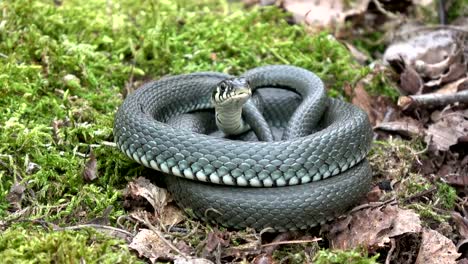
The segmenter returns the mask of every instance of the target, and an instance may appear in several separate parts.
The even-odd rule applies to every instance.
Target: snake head
[[[211,100],[215,107],[223,107],[227,106],[238,107],[242,106],[251,96],[252,90],[249,83],[246,78],[238,77],[224,80],[217,84],[212,93]]]

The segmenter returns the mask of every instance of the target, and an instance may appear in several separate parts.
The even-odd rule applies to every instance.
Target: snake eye
[[[227,87],[226,83],[222,82],[219,87],[220,87],[220,92],[223,93],[224,93],[227,88]]]

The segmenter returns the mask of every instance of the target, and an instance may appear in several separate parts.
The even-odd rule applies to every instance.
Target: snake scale
[[[169,119],[193,111],[213,108],[210,95],[218,83],[233,76],[214,72],[202,72],[174,76],[147,83],[126,98],[115,117],[114,135],[118,148],[130,158],[143,165],[171,175],[165,178],[168,188],[179,205],[192,209],[197,217],[229,227],[240,228],[252,227],[258,230],[269,228],[278,231],[304,229],[320,224],[339,215],[362,198],[370,187],[371,170],[365,158],[370,148],[372,140],[372,129],[366,114],[357,107],[345,102],[327,97],[322,81],[310,71],[298,67],[283,65],[272,65],[255,68],[243,74],[250,84],[254,92],[265,87],[274,87],[288,90],[300,95],[301,101],[287,120],[270,120],[271,124],[285,124],[282,139],[270,142],[231,140],[198,133],[168,124]],[[272,119],[276,112],[282,119],[282,104],[268,104],[265,108],[266,119]]]

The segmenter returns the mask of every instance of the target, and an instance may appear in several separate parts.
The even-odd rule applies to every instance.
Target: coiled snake
[[[247,72],[241,76],[249,82],[253,92],[265,90],[263,113],[272,130],[283,129],[282,138],[273,142],[235,140],[210,136],[166,123],[181,114],[198,110],[213,109],[212,94],[221,82],[233,77],[222,73],[206,72],[174,76],[147,83],[126,98],[115,117],[114,134],[117,145],[128,157],[145,166],[172,175],[164,177],[168,188],[179,205],[192,209],[196,216],[205,220],[236,228],[252,227],[258,230],[268,228],[279,231],[303,229],[317,225],[337,216],[359,200],[369,189],[371,177],[370,167],[365,158],[372,142],[372,130],[366,114],[358,108],[348,103],[326,97],[324,85],[316,75],[304,69],[292,66],[278,65],[258,67]],[[253,130],[266,122],[251,120],[259,111],[250,99],[244,106],[242,114],[248,116]],[[263,87],[281,88],[280,92]],[[285,96],[283,89],[289,90]]]

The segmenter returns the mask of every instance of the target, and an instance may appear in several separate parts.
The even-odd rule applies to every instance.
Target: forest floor
[[[300,1],[252,1],[173,0],[153,1],[134,0],[44,1],[0,1],[0,231],[0,260],[7,263],[272,263],[468,263],[468,201],[466,189],[468,185],[468,85],[467,64],[468,54],[468,0],[447,1],[446,12],[441,12],[437,1],[316,1],[313,5]],[[374,128],[375,138],[369,158],[373,171],[373,187],[361,203],[341,217],[311,230],[276,234],[247,230],[237,231],[199,221],[173,204],[169,194],[156,183],[153,171],[131,161],[116,148],[112,132],[115,113],[125,97],[145,82],[165,76],[200,71],[217,71],[236,75],[255,67],[269,64],[291,64],[311,70],[322,78],[331,96],[349,101],[366,111]]]

